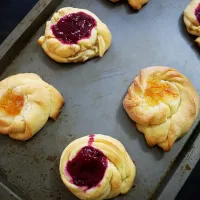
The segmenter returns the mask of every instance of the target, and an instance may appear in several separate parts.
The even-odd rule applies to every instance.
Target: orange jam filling
[[[148,82],[148,86],[146,90],[145,91],[144,95],[146,100],[147,100],[148,104],[154,106],[152,105],[156,105],[161,101],[162,101],[164,97],[168,96],[176,98],[178,95],[168,83],[164,82],[163,83],[158,80],[149,80]]]
[[[4,94],[0,100],[0,108],[2,109],[9,115],[15,116],[19,114],[20,113],[22,108],[24,104],[24,97],[20,95],[14,93],[9,89],[7,93]]]

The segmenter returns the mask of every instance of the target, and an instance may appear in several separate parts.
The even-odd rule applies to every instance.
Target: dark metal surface
[[[6,177],[1,174],[0,175],[0,199],[3,200],[21,200],[30,199],[24,195],[23,192],[22,192],[17,188],[13,185],[11,185],[9,181],[7,179],[7,177]]]
[[[16,26],[16,25],[20,23],[20,22],[26,15],[30,10],[38,1],[39,0],[28,0],[30,1],[25,0],[21,0],[19,5],[19,1],[13,0],[7,0],[5,1],[0,1],[0,18],[4,20],[1,21],[1,26],[4,27],[0,29],[0,44],[1,44]]]
[[[136,129],[135,125],[126,114],[122,106],[122,100],[133,79],[143,67],[157,65],[166,65],[177,69],[190,78],[196,89],[200,94],[200,87],[199,83],[200,73],[199,63],[200,55],[191,37],[186,32],[182,20],[182,13],[189,1],[185,0],[180,1],[168,0],[153,0],[138,13],[133,12],[126,3],[113,4],[105,0],[65,0],[59,7],[71,6],[89,9],[107,24],[113,36],[112,46],[102,59],[96,58],[82,64],[58,64],[46,56],[37,44],[37,39],[44,33],[45,24],[37,31],[36,27],[30,29],[32,23],[27,27],[21,24],[19,28],[27,30],[27,33],[35,34],[25,48],[9,67],[7,61],[12,59],[17,53],[9,50],[13,45],[8,48],[5,44],[8,40],[3,43],[0,63],[1,70],[5,70],[1,78],[21,72],[34,72],[53,85],[63,94],[66,103],[59,118],[54,122],[50,120],[40,132],[30,140],[26,142],[15,141],[5,136],[0,136],[0,171],[8,178],[9,182],[16,186],[31,199],[48,199],[53,200],[60,199],[75,200],[76,198],[66,189],[61,180],[58,169],[60,156],[66,145],[76,138],[92,133],[100,133],[107,134],[118,139],[124,144],[137,166],[136,187],[131,190],[129,194],[115,198],[123,200],[137,199],[141,200],[150,198],[158,190],[163,179],[170,178],[167,173],[193,131],[195,125],[184,138],[180,139],[169,153],[164,153],[158,148],[149,148],[146,144],[144,137]],[[43,6],[39,6],[40,14],[36,14],[38,10],[33,10],[32,14],[37,16],[36,20],[45,23],[42,13]],[[10,36],[10,40],[22,39],[17,31]],[[19,50],[23,46],[18,42]],[[49,12],[49,16],[53,13]]]

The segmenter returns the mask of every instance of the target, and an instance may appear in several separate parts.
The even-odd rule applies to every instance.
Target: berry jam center
[[[8,90],[7,93],[4,94],[0,100],[0,108],[4,110],[8,115],[15,116],[19,114],[20,113],[22,108],[24,104],[24,97],[20,95],[13,93],[12,90]]]
[[[79,40],[88,38],[91,36],[91,32],[92,30],[96,25],[96,20],[92,17],[83,12],[79,12],[75,13],[69,14],[60,19],[57,24],[51,26],[52,31],[56,38],[63,43],[68,44],[77,44],[77,43]]]
[[[78,186],[85,186],[89,189],[98,185],[103,178],[107,167],[107,159],[101,151],[91,146],[87,146],[82,148],[78,154],[72,160],[67,163],[66,169],[72,178],[73,183]]]
[[[198,21],[200,24],[200,4],[199,2],[198,6],[195,11],[195,14]]]

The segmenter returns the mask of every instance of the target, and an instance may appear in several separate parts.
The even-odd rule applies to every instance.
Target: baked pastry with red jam
[[[140,132],[144,133],[147,142],[149,146],[157,145],[165,151],[170,151],[175,141],[179,138],[183,137],[189,130],[192,126],[199,112],[199,98],[197,92],[188,78],[176,70],[168,67],[160,66],[144,68],[134,80],[128,90],[128,92],[123,101],[123,105],[130,118],[135,121],[137,127]]]
[[[46,54],[54,60],[61,63],[83,62],[94,57],[98,56],[102,57],[106,51],[107,51],[111,44],[112,37],[110,32],[107,26],[94,14],[88,10],[69,7],[66,7],[61,9],[54,13],[50,21],[47,21],[46,26],[45,34],[39,38],[38,42],[41,46]]]
[[[60,161],[60,172],[62,180],[68,189],[76,196],[80,199],[86,200],[100,200],[113,198],[121,194],[125,194],[129,191],[133,184],[135,178],[136,172],[136,168],[128,153],[126,151],[123,145],[117,140],[111,137],[104,135],[96,134],[94,135],[86,136],[78,139],[69,144],[65,149],[62,154]]]
[[[192,0],[188,6],[186,8],[184,12],[184,22],[186,26],[188,32],[193,35],[198,36],[198,37],[195,41],[200,47],[200,0]]]
[[[134,9],[139,10],[143,7],[141,6],[143,6],[147,3],[148,3],[149,0],[128,0],[128,2]],[[118,2],[121,0],[110,0],[113,2]]]

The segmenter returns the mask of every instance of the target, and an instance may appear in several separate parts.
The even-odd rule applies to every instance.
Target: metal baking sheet
[[[170,170],[172,166],[175,172],[183,162],[184,155],[180,153],[185,146],[192,146],[192,143],[186,143],[195,129],[196,136],[200,131],[196,126],[199,121],[199,115],[196,122],[187,135],[176,142],[173,148],[169,153],[165,153],[157,147],[151,148],[147,146],[143,135],[138,132],[133,122],[129,119],[122,106],[122,101],[127,90],[133,79],[143,67],[157,65],[163,65],[175,68],[190,78],[196,89],[200,94],[200,70],[199,66],[200,54],[194,42],[194,38],[186,32],[182,19],[182,13],[189,1],[185,0],[180,1],[168,0],[152,0],[139,12],[133,11],[126,2],[114,4],[106,0],[65,0],[56,8],[57,0],[40,1],[17,28],[7,39],[1,46],[0,60],[1,70],[1,79],[13,74],[24,72],[33,72],[39,74],[42,78],[56,87],[64,96],[66,103],[56,122],[49,120],[42,130],[30,140],[25,142],[16,141],[4,136],[0,136],[0,168],[2,179],[8,181],[0,181],[3,186],[2,191],[7,191],[11,195],[16,193],[17,199],[77,200],[66,188],[60,178],[58,167],[61,153],[68,143],[79,137],[93,133],[107,134],[120,140],[125,146],[137,166],[137,175],[134,188],[127,195],[116,197],[120,200],[130,200],[135,199],[144,200],[161,196],[167,194],[163,186],[175,183],[169,179],[174,176],[177,181],[177,173],[173,174]],[[52,16],[53,10],[66,6],[70,6],[88,9],[93,12],[108,25],[113,37],[112,46],[102,59],[96,58],[80,64],[58,64],[45,55],[37,43],[37,39],[44,33],[46,18]],[[177,193],[182,185],[179,181],[173,194]],[[173,165],[178,156],[178,166]],[[25,45],[21,53],[17,56],[18,51]]]

